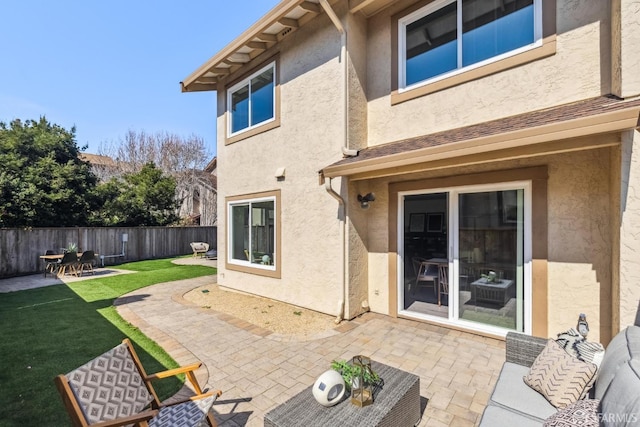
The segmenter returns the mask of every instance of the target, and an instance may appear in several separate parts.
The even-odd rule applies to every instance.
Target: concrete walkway
[[[342,323],[331,336],[307,341],[299,341],[275,334],[228,315],[197,307],[181,297],[196,286],[215,282],[215,276],[193,279],[160,284],[138,290],[122,297],[116,302],[119,313],[166,349],[178,363],[184,364],[199,360],[205,364],[198,374],[201,383],[212,389],[221,389],[224,393],[213,407],[220,427],[262,426],[264,414],[313,383],[334,359],[347,359],[357,354],[369,355],[372,359],[419,375],[423,410],[420,426],[476,426],[504,360],[504,342],[417,322],[369,313],[355,320]]]

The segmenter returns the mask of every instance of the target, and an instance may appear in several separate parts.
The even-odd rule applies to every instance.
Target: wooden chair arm
[[[146,382],[148,382],[154,379],[160,379],[169,377],[184,373],[187,379],[192,385],[197,395],[203,394],[203,391],[198,382],[194,372],[197,369],[202,366],[202,362],[197,362],[192,364],[165,371],[160,372],[150,375],[148,375],[144,378]]]
[[[196,362],[196,363],[168,370],[149,375],[145,379],[147,380],[160,379],[194,371],[202,366],[202,362]]]
[[[148,425],[147,421],[158,415],[159,411],[154,409],[155,410],[147,410],[131,416],[127,417],[119,418],[115,420],[99,422],[100,423],[91,424],[91,427],[114,427],[123,426],[127,425],[132,424],[143,426],[147,426]]]
[[[216,399],[222,395],[222,391],[220,390],[213,390],[215,391],[211,391],[184,399],[177,401],[165,404],[160,404],[159,406],[160,408],[172,406],[184,403],[190,401],[198,400],[214,396],[216,397]]]

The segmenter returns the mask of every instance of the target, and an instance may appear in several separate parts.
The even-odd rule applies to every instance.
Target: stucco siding
[[[340,36],[324,14],[287,38],[279,47],[278,67],[280,76],[281,126],[249,138],[225,145],[225,114],[218,115],[219,220],[219,281],[220,285],[272,298],[337,316],[343,283],[341,221],[338,203],[319,185],[317,171],[340,158],[344,136],[342,116],[342,82],[343,70],[340,61]],[[281,279],[229,270],[225,267],[227,244],[227,197],[280,189],[281,193]],[[274,175],[279,167],[285,167],[285,180],[278,181]],[[218,92],[218,107],[224,107],[226,93],[222,90]],[[275,52],[266,52],[264,58]]]
[[[610,148],[505,162],[492,166],[486,165],[456,169],[458,175],[501,169],[515,169],[532,166],[547,165],[549,174],[548,185],[548,330],[551,336],[575,325],[579,313],[586,313],[591,327],[590,340],[609,339],[611,311],[611,271],[610,194]],[[368,235],[366,239],[369,256],[368,294],[370,307],[373,311],[388,314],[391,296],[389,289],[389,231],[389,210],[388,187],[391,179],[378,179],[363,183],[371,191],[376,192],[376,201],[367,213]],[[442,172],[434,171],[402,177],[394,177],[392,181],[417,180],[445,176]]]
[[[621,204],[620,251],[619,311],[614,312],[614,321],[618,322],[617,326],[620,330],[630,324],[640,324],[640,148],[640,133],[636,130],[623,133],[622,138],[621,160],[622,164],[621,171]]]
[[[587,313],[591,329],[590,338],[596,339],[601,338],[607,342],[610,338],[611,300],[611,246],[612,240],[610,222],[611,217],[609,192],[610,184],[609,160],[610,149],[602,149],[556,156],[549,164],[549,265],[548,269],[549,283],[549,332],[553,334],[575,326],[579,313]]]
[[[613,93],[624,98],[640,95],[640,52],[638,48],[640,44],[640,0],[611,0],[612,42],[612,55]]]
[[[556,0],[555,34],[545,40],[554,48],[528,63],[411,99],[394,98],[392,76],[392,19],[416,1],[400,0],[369,18],[347,14],[348,2],[337,2],[334,7],[347,33],[347,62],[341,55],[344,40],[325,12],[293,32],[218,86],[218,208],[219,284],[338,316],[344,302],[344,317],[351,318],[369,307],[373,312],[393,314],[398,291],[389,284],[397,279],[392,251],[394,231],[389,229],[396,213],[389,210],[397,202],[389,199],[390,183],[541,166],[549,174],[544,198],[548,251],[541,255],[547,290],[534,295],[550,336],[574,326],[579,313],[587,313],[594,340],[609,341],[612,332],[635,316],[639,299],[640,205],[639,155],[632,149],[640,140],[637,131],[623,134],[623,146],[549,155],[533,152],[530,158],[502,161],[497,153],[495,162],[366,180],[361,177],[332,179],[332,187],[345,201],[344,207],[321,185],[317,172],[341,159],[343,146],[360,149],[499,119],[611,93],[640,93],[640,77],[632,72],[640,66],[640,53],[635,49],[640,36],[633,20],[640,12],[638,0]],[[280,206],[280,270],[276,278],[227,266],[227,198],[272,191],[278,191]],[[244,138],[226,138],[226,88],[271,58],[276,61],[279,93],[279,120],[269,130]],[[372,192],[377,196],[368,210],[361,209],[356,196]],[[585,147],[595,140],[610,143],[618,135],[584,137]],[[273,176],[278,168],[286,169],[283,180]],[[344,94],[346,76],[349,92]]]
[[[401,2],[370,19],[368,53],[369,145],[375,145],[478,123],[499,118],[567,103],[608,93],[611,89],[610,54],[610,12],[608,3],[597,0],[571,1],[557,0],[557,47],[555,55],[398,104],[391,106],[390,93],[392,89],[391,74],[391,17],[407,6],[407,2]]]

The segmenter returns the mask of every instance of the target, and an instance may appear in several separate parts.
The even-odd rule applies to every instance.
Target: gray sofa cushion
[[[603,396],[620,367],[630,360],[632,357],[640,360],[640,327],[636,326],[630,326],[617,334],[612,340],[607,347],[604,357],[597,374],[595,398],[602,400]]]
[[[528,374],[530,368],[509,362],[505,362],[500,373],[499,379],[491,396],[491,400],[495,403],[512,409],[518,412],[540,419],[541,422],[549,416],[557,412],[557,409],[546,400],[545,397],[531,388],[524,382],[523,377]]]
[[[522,414],[497,406],[489,404],[484,411],[479,427],[540,427],[543,425],[543,421],[539,419],[530,418]]]
[[[640,426],[640,359],[631,359],[628,363],[624,363],[617,371],[616,374],[605,391],[601,403],[600,411],[602,420],[606,426],[614,426],[619,427],[628,426],[632,426],[636,427]]]

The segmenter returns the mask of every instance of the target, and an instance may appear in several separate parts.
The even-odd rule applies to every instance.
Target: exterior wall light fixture
[[[363,196],[358,194],[357,199],[360,203],[362,209],[368,209],[369,207],[370,202],[371,202],[375,201],[375,197],[374,193],[367,193],[367,194]]]

